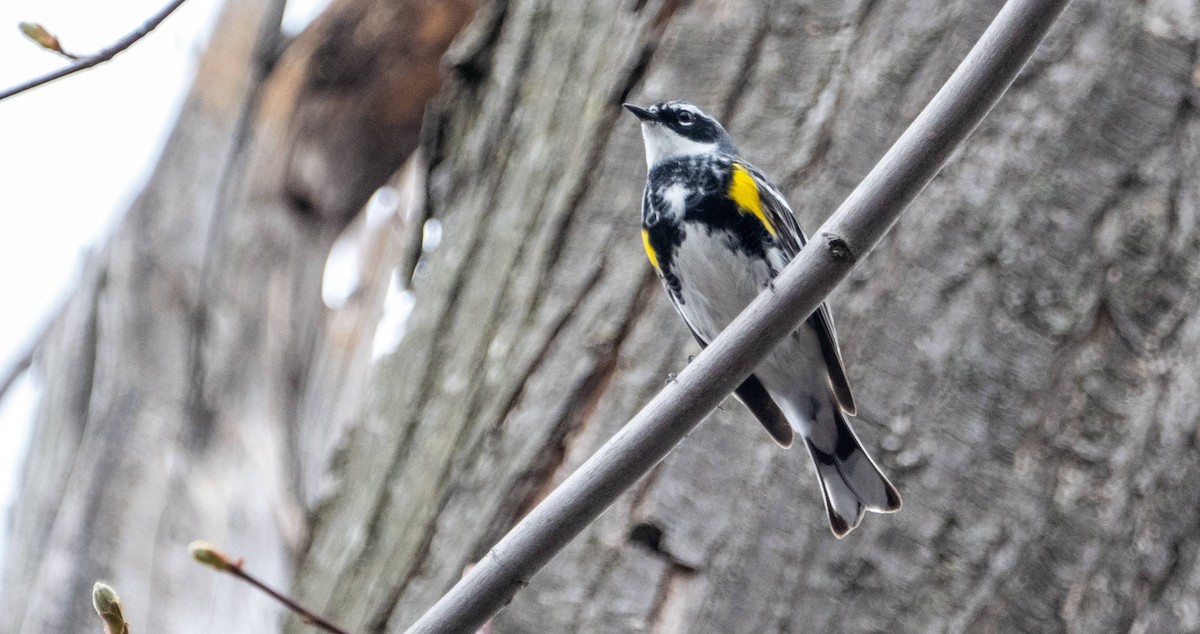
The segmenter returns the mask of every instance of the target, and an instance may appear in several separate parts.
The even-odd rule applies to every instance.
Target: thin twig
[[[271,596],[297,614],[305,623],[335,634],[348,634],[348,632],[333,624],[322,617],[308,610],[289,597],[276,591],[244,571],[239,565],[229,569],[230,574],[242,579]]]
[[[299,616],[305,624],[314,626],[333,634],[348,634],[348,632],[302,606],[294,600],[271,588],[244,570],[242,559],[234,560],[205,541],[196,541],[189,545],[189,552],[195,561],[220,571],[226,572],[247,582],[274,598]]]
[[[37,335],[32,338],[28,346],[19,357],[16,357],[8,367],[0,376],[0,402],[4,398],[20,376],[31,367],[38,351],[47,337],[52,327],[56,322],[58,318],[52,318],[47,320]]]
[[[86,69],[96,66],[109,60],[135,43],[153,30],[169,15],[185,2],[185,0],[172,0],[171,2],[139,27],[112,45],[92,55],[78,58],[74,63],[45,75],[28,81],[0,92],[0,101],[15,95]]]
[[[30,368],[36,353],[36,347],[31,347],[12,363],[0,378],[0,402],[4,397],[15,382],[24,372]]]
[[[1008,88],[1068,0],[1009,0],[956,71],[903,135],[775,281],[775,293],[764,292],[691,363],[604,446],[517,524],[473,569],[407,631],[413,633],[473,632],[506,604],[527,581],[626,490],[656,464],[757,367],[774,346],[797,327],[876,244]]]

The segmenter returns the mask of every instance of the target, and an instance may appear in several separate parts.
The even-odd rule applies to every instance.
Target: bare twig
[[[0,101],[42,85],[103,63],[113,58],[118,54],[131,46],[158,26],[164,19],[186,1],[184,0],[172,0],[171,2],[139,27],[112,45],[90,56],[78,57],[74,63],[45,75],[33,79],[0,92]]]
[[[189,545],[189,550],[193,558],[198,562],[220,571],[228,573],[251,584],[278,601],[299,616],[304,623],[335,634],[348,634],[347,632],[329,621],[305,608],[289,597],[278,592],[243,570],[243,563],[241,559],[235,561],[206,542],[196,541]]]
[[[56,322],[56,317],[47,320],[38,333],[32,339],[24,351],[17,357],[13,359],[11,363],[0,375],[0,400],[1,402],[20,376],[31,367],[38,351],[47,337],[52,327]]]
[[[2,400],[12,386],[23,373],[30,368],[36,353],[36,347],[31,347],[22,353],[22,355],[16,359],[0,377],[0,400]]]
[[[311,612],[288,597],[274,590],[244,571],[238,566],[228,571],[233,575],[253,585],[274,598],[299,616],[304,623],[335,634],[347,634],[347,632],[318,615]]]
[[[472,632],[503,607],[532,576],[628,488],[657,463],[753,370],[773,347],[804,320],[894,224],[908,204],[937,173],[952,151],[965,139],[1007,89],[1068,0],[1009,0],[958,69],[890,150],[775,281],[775,292],[763,293],[690,364],[602,448],[511,530],[468,574],[409,629],[410,633]]]

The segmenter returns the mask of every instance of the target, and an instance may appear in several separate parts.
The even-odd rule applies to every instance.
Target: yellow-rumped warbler
[[[646,108],[624,104],[641,122],[649,173],[642,203],[643,242],[649,259],[663,282],[671,302],[702,347],[712,340],[759,294],[799,251],[806,239],[785,199],[761,172],[740,158],[727,132],[718,122],[687,102],[673,101]],[[856,412],[828,307],[823,304],[802,326],[778,346],[734,392],[780,445],[789,447],[796,432],[804,439],[820,481],[827,515],[834,535],[841,538],[858,526],[866,510],[892,513],[902,508],[900,495],[861,446],[845,417]]]

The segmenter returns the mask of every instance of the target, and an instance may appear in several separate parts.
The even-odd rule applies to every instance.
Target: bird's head
[[[684,101],[670,101],[645,108],[626,103],[624,107],[640,120],[644,139],[648,167],[652,168],[659,163],[672,159],[697,155],[714,154],[736,155],[736,150],[728,134],[718,121],[706,114],[694,105]]]

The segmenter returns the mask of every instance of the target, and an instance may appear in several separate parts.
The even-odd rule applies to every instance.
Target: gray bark
[[[80,632],[100,629],[89,600],[92,582],[103,578],[117,589],[135,632],[263,632],[276,628],[283,609],[266,597],[190,561],[185,546],[200,537],[248,558],[247,569],[273,585],[286,587],[297,549],[306,537],[304,500],[311,496],[339,426],[329,415],[353,410],[383,297],[373,289],[359,293],[329,322],[319,294],[328,248],[371,194],[414,151],[425,104],[439,87],[438,60],[474,5],[470,0],[454,3],[425,0],[342,0],[291,45],[267,78],[276,51],[283,0],[231,0],[221,18],[175,129],[148,184],[111,238],[90,263],[78,289],[39,347],[35,368],[45,386],[5,556],[0,631]],[[393,218],[374,230],[373,263],[386,279],[404,258],[403,218]]]
[[[402,631],[510,526],[609,437],[695,350],[640,252],[637,209],[644,172],[640,137],[618,103],[687,97],[722,118],[747,157],[774,176],[810,230],[831,212],[945,79],[998,9],[1000,2],[729,2],[512,0],[488,5],[450,53],[452,83],[426,129],[432,214],[445,226],[445,239],[412,280],[417,306],[400,349],[371,367],[369,344],[393,270],[407,271],[415,253],[399,219],[376,237],[361,291],[332,315],[320,304],[320,275],[330,243],[416,142],[411,93],[432,93],[429,69],[466,12],[432,0],[342,0],[295,43],[265,85],[258,61],[272,45],[280,2],[232,1],[156,174],[41,345],[35,366],[46,386],[4,570],[0,630],[43,632],[96,630],[87,590],[101,576],[118,588],[136,632],[271,631],[280,609],[235,581],[187,562],[184,544],[203,537],[240,556],[269,582],[293,576],[299,598],[353,631]],[[845,542],[829,536],[806,456],[778,449],[732,399],[539,575],[492,624],[492,632],[1026,631],[1200,631],[1200,474],[1196,304],[1200,296],[1200,122],[1196,76],[1200,15],[1190,0],[1117,4],[1076,0],[1009,95],[832,301],[860,411],[858,432],[906,496],[902,513],[871,517]],[[430,36],[428,46],[407,47],[412,33]]]
[[[1193,631],[1200,628],[1200,509],[1192,483],[1200,473],[1193,351],[1200,333],[1196,319],[1200,136],[1195,78],[1200,15],[1185,1],[1121,5],[1075,1],[1012,91],[879,248],[832,299],[860,410],[859,433],[905,494],[906,509],[894,517],[873,516],[845,542],[829,537],[806,456],[778,449],[733,400],[546,568],[492,624],[493,631],[682,632],[845,631]],[[521,515],[604,441],[684,362],[692,346],[639,251],[637,209],[644,169],[637,125],[620,117],[618,103],[687,97],[720,116],[750,159],[774,175],[810,229],[831,212],[948,75],[997,10],[999,2],[781,2],[739,7],[717,2],[560,2],[512,0],[481,15],[451,57],[456,80],[431,133],[430,208],[447,235],[415,280],[416,311],[400,349],[375,369],[364,408],[333,465],[334,491],[315,508],[312,538],[296,573],[299,597],[353,630],[401,632]]]
[[[266,577],[281,578],[290,568],[289,549],[279,521],[289,477],[280,457],[283,437],[242,402],[217,415],[205,405],[196,367],[209,365],[193,348],[205,318],[200,295],[209,292],[206,262],[224,234],[211,230],[211,219],[225,203],[230,166],[237,163],[246,115],[254,108],[261,80],[260,57],[273,43],[283,2],[247,1],[230,6],[221,17],[178,124],[149,183],[107,245],[93,257],[79,289],[40,348],[36,366],[45,384],[5,561],[5,594],[0,626],[4,631],[55,632],[94,630],[98,622],[87,599],[93,581],[106,578],[125,599],[127,619],[148,631],[172,631],[191,621],[223,627],[234,619],[211,609],[211,604],[227,605],[249,623],[264,627],[273,621],[270,611],[247,601],[244,593],[199,575],[184,555],[188,540],[208,534],[214,540],[233,539],[256,551]],[[223,323],[208,326],[235,325],[234,315],[225,314]],[[252,478],[258,486],[244,487],[245,478]]]

